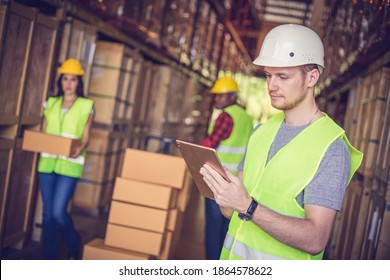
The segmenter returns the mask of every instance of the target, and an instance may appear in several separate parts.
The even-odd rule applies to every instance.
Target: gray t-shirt
[[[345,141],[341,139],[338,139],[330,145],[321,162],[318,170],[312,181],[308,185],[296,198],[298,204],[302,207],[306,204],[314,204],[340,211],[342,206],[350,171],[350,153]],[[289,126],[283,123],[277,133],[268,155],[267,162],[283,147],[288,143],[304,129],[308,126]],[[242,171],[244,167],[245,155],[238,168],[238,170]],[[252,134],[260,126],[260,125],[253,130]]]

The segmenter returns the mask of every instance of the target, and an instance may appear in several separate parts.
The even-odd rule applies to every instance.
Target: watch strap
[[[258,203],[252,196],[252,200],[247,210],[243,212],[238,213],[238,217],[242,220],[246,221],[250,221],[253,217],[253,215],[258,205]]]

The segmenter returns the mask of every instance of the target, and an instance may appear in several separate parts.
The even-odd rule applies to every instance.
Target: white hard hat
[[[321,73],[324,66],[324,48],[320,37],[312,30],[302,25],[290,24],[285,24],[276,27],[269,31],[265,38],[261,48],[259,56],[252,62],[256,65],[275,67],[284,67],[299,66],[309,64],[317,64]]]

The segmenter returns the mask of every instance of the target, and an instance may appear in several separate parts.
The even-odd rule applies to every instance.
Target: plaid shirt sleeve
[[[212,133],[208,135],[207,136],[201,143],[201,145],[212,148],[217,149],[221,141],[227,139],[230,135],[233,129],[234,123],[232,118],[228,113],[224,112],[222,112],[218,117],[215,123]]]

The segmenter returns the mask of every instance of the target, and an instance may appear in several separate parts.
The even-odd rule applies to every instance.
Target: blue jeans
[[[219,259],[225,237],[228,230],[229,220],[223,216],[217,203],[213,200],[206,198],[205,209],[206,210],[205,215],[206,220],[205,235],[206,255],[206,259],[211,260],[217,260]]]
[[[71,217],[67,211],[68,203],[73,196],[78,178],[75,178],[61,175],[54,173],[39,173],[40,187],[43,204],[43,255],[44,259],[59,259],[59,233],[62,233],[69,252],[74,254],[78,252],[80,248],[80,238],[73,224]]]

